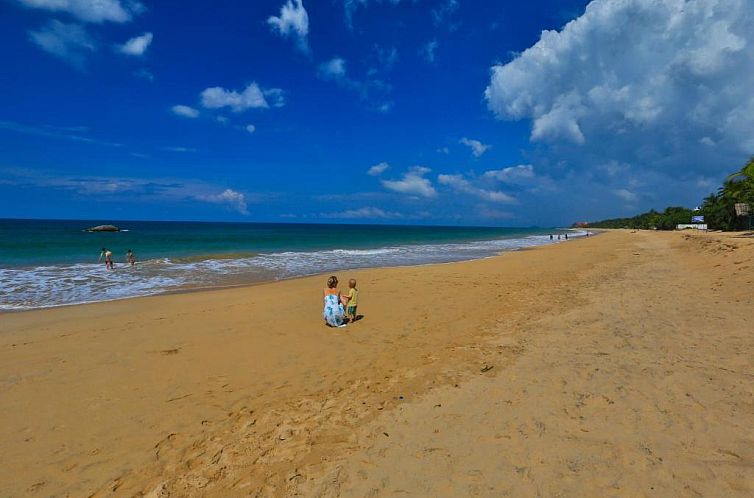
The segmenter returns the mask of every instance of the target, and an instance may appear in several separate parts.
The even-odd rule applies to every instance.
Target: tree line
[[[754,211],[754,158],[751,158],[740,170],[728,176],[717,192],[711,194],[705,198],[698,210],[693,210],[683,207],[668,207],[662,213],[654,210],[629,218],[618,218],[599,221],[587,224],[592,228],[621,228],[671,230],[675,229],[676,225],[690,223],[693,215],[703,215],[708,228],[727,231],[747,229],[749,221],[746,217],[738,217],[735,208],[736,203],[749,203],[750,209]]]

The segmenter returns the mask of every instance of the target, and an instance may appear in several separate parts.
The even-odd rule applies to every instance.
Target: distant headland
[[[754,158],[751,158],[741,169],[728,176],[716,193],[711,194],[705,198],[700,206],[693,210],[685,207],[668,207],[662,213],[653,209],[645,213],[629,218],[619,218],[590,222],[579,221],[572,226],[578,228],[620,228],[643,229],[672,230],[677,226],[695,222],[694,218],[700,219],[712,230],[733,231],[751,229],[754,225]]]

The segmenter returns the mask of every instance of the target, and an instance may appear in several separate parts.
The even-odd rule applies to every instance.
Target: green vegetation
[[[692,210],[682,207],[668,207],[665,211],[661,213],[654,210],[629,218],[618,218],[589,223],[589,228],[620,228],[643,229],[651,229],[670,230],[675,229],[676,225],[682,223],[690,223],[692,214]]]
[[[748,228],[748,219],[735,216],[735,203],[748,203],[751,210],[754,210],[754,158],[751,158],[745,166],[738,171],[728,176],[723,185],[718,191],[705,198],[701,207],[701,211],[710,228],[722,230],[739,230]]]
[[[749,225],[749,220],[744,217],[736,217],[735,203],[749,203],[750,209],[754,211],[754,157],[742,169],[727,177],[723,185],[717,193],[713,193],[704,199],[699,211],[695,211],[682,207],[668,207],[663,213],[652,210],[634,217],[605,220],[587,224],[591,228],[622,228],[672,230],[678,224],[691,223],[692,215],[704,215],[708,228],[728,231],[746,229]]]

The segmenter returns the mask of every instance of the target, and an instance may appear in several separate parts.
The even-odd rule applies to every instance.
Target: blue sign
[[[704,223],[704,216],[692,216],[692,223]]]

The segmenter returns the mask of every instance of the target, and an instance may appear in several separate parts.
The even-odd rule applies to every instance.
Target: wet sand
[[[0,496],[751,496],[754,492],[754,331],[751,322],[754,299],[754,240],[727,235],[613,231],[594,237],[478,261],[419,267],[341,272],[341,282],[352,275],[359,280],[362,320],[343,329],[327,329],[320,321],[322,276],[263,285],[0,315]]]

